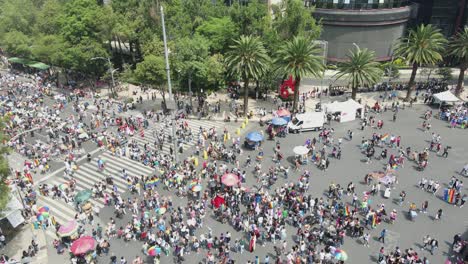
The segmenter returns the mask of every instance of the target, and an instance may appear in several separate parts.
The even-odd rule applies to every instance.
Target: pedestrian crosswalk
[[[168,142],[167,140],[172,134],[172,126],[161,123],[151,123],[149,127],[144,131],[144,137],[141,136],[140,131],[128,139],[130,140],[134,140],[140,145],[148,144],[152,149],[159,133],[164,133],[165,139],[161,152],[164,154],[170,154],[170,147],[175,151],[173,142]],[[187,122],[188,126],[192,132],[192,136],[191,140],[186,139],[182,144],[184,151],[196,145],[198,136],[199,135],[200,127],[204,129],[208,130],[214,127],[216,130],[219,136],[222,136],[226,123],[221,121],[215,121],[203,120],[192,119],[188,120],[181,120],[178,124],[181,122]],[[176,126],[176,129],[180,126]]]
[[[117,188],[117,192],[121,194],[128,190],[127,182],[122,178],[121,173],[122,169],[126,170],[129,176],[133,176],[150,175],[154,170],[126,157],[117,157],[108,152],[105,152],[98,157],[94,158],[92,162],[88,162],[83,164],[75,171],[74,176],[76,180],[76,191],[78,192],[82,190],[91,190],[94,184],[104,180],[107,176],[111,175],[114,183]],[[48,206],[50,209],[50,216],[55,217],[56,221],[62,224],[72,220],[77,212],[74,203],[67,203],[62,199],[52,199],[52,194],[49,196],[38,195],[37,206]],[[62,177],[58,176],[55,178],[49,179],[46,183],[51,186],[68,182],[68,180]],[[103,198],[92,198],[90,201],[95,208],[101,209],[105,207]],[[97,170],[97,161],[99,157],[105,161],[105,168],[103,172]],[[107,185],[107,189],[103,192],[110,194],[113,189],[112,186]]]

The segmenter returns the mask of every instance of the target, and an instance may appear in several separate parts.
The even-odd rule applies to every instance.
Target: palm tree
[[[421,65],[433,65],[443,60],[442,55],[447,41],[440,31],[440,30],[431,25],[419,25],[417,28],[410,30],[408,36],[401,39],[400,40],[395,50],[395,54],[398,56],[404,57],[408,62],[412,64],[412,73],[408,84],[406,100],[410,100],[418,67]]]
[[[269,60],[270,60],[264,45],[258,37],[250,36],[241,36],[238,40],[234,40],[234,45],[230,46],[230,52],[228,52],[226,59],[226,67],[232,76],[240,76],[244,84],[244,115],[247,115],[248,109],[248,103],[249,83],[251,79],[258,80],[265,71],[266,71]]]
[[[468,27],[465,27],[462,31],[458,32],[451,40],[448,47],[449,49],[449,55],[453,56],[456,61],[459,65],[460,71],[457,86],[455,92],[458,97],[463,90],[464,74],[468,67]]]
[[[372,85],[376,83],[380,80],[383,75],[383,72],[381,68],[379,63],[375,61],[375,52],[371,51],[367,49],[360,49],[356,44],[356,49],[350,51],[349,55],[347,55],[348,60],[344,62],[339,64],[337,68],[338,72],[335,76],[339,79],[345,77],[349,80],[352,90],[352,99],[356,99],[357,92],[359,87],[363,85]]]
[[[295,81],[293,111],[296,112],[299,98],[299,89],[301,80],[303,77],[310,76],[321,77],[324,70],[323,58],[321,55],[321,49],[313,43],[311,39],[303,36],[295,36],[293,39],[285,43],[279,50],[276,55],[276,60],[275,62],[278,66],[280,70],[293,77]]]

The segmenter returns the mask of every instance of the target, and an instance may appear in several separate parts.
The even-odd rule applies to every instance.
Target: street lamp
[[[168,102],[173,106],[172,121],[172,135],[174,147],[174,158],[176,165],[178,162],[178,146],[176,136],[175,128],[176,116],[176,112],[175,101],[172,95],[172,89],[170,75],[170,69],[169,60],[168,55],[169,57],[169,52],[167,46],[167,40],[165,27],[164,12],[162,4],[160,7],[162,24],[163,36],[164,48],[165,56],[165,60],[167,75],[168,86],[169,98]]]
[[[111,95],[112,97],[114,94],[114,93],[113,89],[115,88],[115,84],[114,73],[116,70],[117,69],[113,69],[113,66],[109,57],[94,57],[91,59],[92,61],[100,59],[101,60],[107,61],[108,65],[109,68],[108,68],[111,75],[112,82]]]

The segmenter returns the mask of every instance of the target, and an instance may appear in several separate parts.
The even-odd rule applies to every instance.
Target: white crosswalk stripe
[[[150,175],[154,170],[128,158],[112,156],[111,153],[105,152],[99,156],[105,161],[105,170],[101,172],[97,170],[97,157],[91,162],[82,164],[74,174],[74,178],[76,179],[76,190],[79,191],[92,188],[94,184],[103,180],[109,175],[111,174],[118,193],[124,193],[128,188],[126,181],[121,176],[121,172],[124,167],[129,176],[133,176]],[[70,220],[74,219],[76,213],[73,202],[68,204],[62,199],[52,199],[50,195],[49,197],[38,195],[37,206],[48,206],[50,209],[50,215],[55,217],[56,221],[60,223],[65,223]],[[61,177],[57,177],[49,180],[46,183],[50,185],[57,185],[69,181]],[[89,201],[96,207],[100,209],[104,208],[103,198],[93,198]],[[112,186],[107,185],[105,192],[109,194],[112,190]]]
[[[156,137],[153,136],[153,132],[159,133],[162,132],[165,134],[165,141],[163,145],[162,154],[170,154],[170,147],[174,145],[167,142],[167,138],[172,135],[172,126],[167,127],[163,124],[158,123],[154,123],[149,126],[144,132],[144,137],[141,136],[139,131],[133,136],[128,139],[130,140],[134,140],[140,145],[148,144],[150,147],[154,147],[154,142],[156,141]],[[221,137],[227,123],[219,121],[213,121],[201,120],[189,119],[191,120],[186,120],[188,125],[192,132],[192,140],[187,142],[187,141],[183,143],[183,149],[186,150],[196,145],[200,127],[204,129],[208,130],[214,127],[218,133]]]

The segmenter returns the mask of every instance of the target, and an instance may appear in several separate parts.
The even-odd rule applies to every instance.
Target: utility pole
[[[163,6],[161,5],[160,7],[162,24],[163,34],[164,49],[165,55],[165,60],[167,76],[168,86],[169,97],[168,104],[166,107],[169,105],[173,106],[173,110],[172,108],[173,113],[171,113],[172,117],[172,137],[174,148],[174,159],[177,164],[178,162],[178,146],[176,136],[176,106],[175,101],[172,95],[172,88],[170,75],[169,54],[167,46],[167,42],[165,25],[164,14]]]

